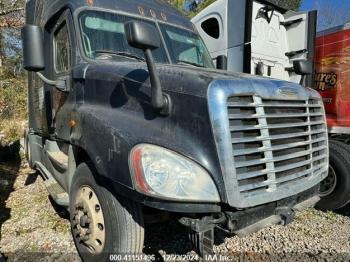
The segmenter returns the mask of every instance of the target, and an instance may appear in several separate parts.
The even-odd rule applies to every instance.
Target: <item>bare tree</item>
[[[0,0],[0,28],[18,27],[19,26],[23,23],[24,19],[24,12],[25,0]]]
[[[267,0],[270,2],[276,5],[286,9],[293,10],[299,10],[302,0],[287,0],[289,1],[283,0]]]
[[[2,16],[17,12],[25,10],[24,9],[24,0],[0,0],[0,16]]]
[[[17,28],[21,26],[24,22],[24,12],[25,0],[0,0],[0,74],[4,63],[5,52],[6,46],[5,32],[9,30],[13,30],[13,28]]]

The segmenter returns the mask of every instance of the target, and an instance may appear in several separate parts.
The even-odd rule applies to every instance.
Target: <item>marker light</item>
[[[191,160],[179,154],[164,148],[158,146],[142,144],[135,147],[131,152],[130,161],[135,183],[138,191],[159,198],[176,200],[180,201],[205,202],[220,202],[220,198],[216,187],[210,175],[200,166]]]

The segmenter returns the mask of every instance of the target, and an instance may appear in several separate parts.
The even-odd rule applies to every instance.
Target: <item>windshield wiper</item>
[[[204,68],[204,66],[193,62],[191,62],[184,60],[178,60],[176,61],[178,65],[179,64],[190,65],[197,67],[201,67]]]
[[[131,53],[125,52],[117,52],[105,50],[95,50],[94,53],[97,54],[109,54],[119,56],[130,58],[140,61],[145,61],[145,58],[137,56],[137,55]]]

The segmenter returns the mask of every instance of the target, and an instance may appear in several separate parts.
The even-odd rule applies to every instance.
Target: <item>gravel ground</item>
[[[48,256],[54,258],[60,253],[70,254],[69,258],[66,255],[64,261],[74,261],[79,260],[70,233],[70,229],[68,221],[58,215],[50,201],[46,190],[41,178],[26,165],[19,160],[5,165],[0,163],[0,224],[1,228],[0,251],[8,257],[10,261],[16,260],[19,261],[39,261],[38,257],[44,258]]]
[[[0,251],[11,261],[80,261],[71,238],[68,220],[63,216],[65,212],[52,205],[40,176],[30,170],[27,166],[19,160],[12,163],[0,164]],[[286,227],[280,226],[273,226],[243,238],[228,236],[221,232],[217,232],[215,251],[217,257],[223,260],[230,258],[235,261],[337,261],[350,261],[350,217],[329,212],[325,213],[311,209],[297,214],[295,221]],[[165,254],[179,255],[194,254],[182,226],[176,223],[169,222],[158,225],[147,226],[144,253],[154,255],[160,260]]]

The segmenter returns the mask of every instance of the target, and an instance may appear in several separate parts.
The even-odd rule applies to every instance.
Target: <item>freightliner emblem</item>
[[[289,99],[297,99],[298,97],[298,92],[296,90],[289,88],[281,88],[277,90],[277,93],[279,97]]]

